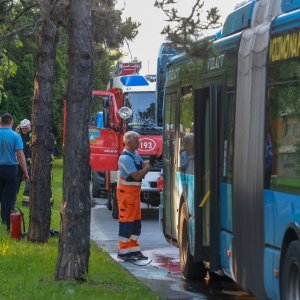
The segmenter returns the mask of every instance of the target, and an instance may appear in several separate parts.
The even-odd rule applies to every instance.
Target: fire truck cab
[[[157,111],[156,88],[155,82],[150,82],[145,76],[137,74],[142,64],[139,62],[131,63],[119,63],[109,83],[107,92],[103,91],[93,91],[93,99],[91,107],[89,130],[90,146],[90,157],[92,189],[93,196],[99,196],[99,192],[103,191],[107,193],[108,200],[107,207],[112,210],[112,214],[114,218],[118,218],[118,211],[116,195],[118,159],[124,148],[123,140],[123,136],[126,131],[132,130],[139,133],[141,142],[138,151],[144,160],[147,160],[151,154],[155,154],[159,156],[162,152],[162,128],[157,125]],[[142,186],[141,201],[151,206],[158,207],[160,202],[159,195],[157,188],[157,180],[161,172],[162,166],[160,161],[143,179]]]

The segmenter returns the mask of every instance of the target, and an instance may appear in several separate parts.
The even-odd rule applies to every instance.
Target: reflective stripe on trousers
[[[119,233],[118,254],[126,254],[131,252],[140,251],[140,247],[137,241],[139,235],[141,231],[141,219],[140,198],[141,186],[131,186],[125,185],[119,182],[117,189],[117,197],[119,212]]]

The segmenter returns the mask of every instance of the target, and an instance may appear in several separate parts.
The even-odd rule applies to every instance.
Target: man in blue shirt
[[[17,190],[18,174],[18,167],[20,164],[20,167],[24,173],[23,177],[25,181],[29,179],[27,170],[25,157],[23,151],[23,143],[20,135],[11,129],[14,123],[12,115],[7,113],[1,116],[0,131],[0,190],[1,212],[2,222],[5,222],[7,226],[7,231],[10,231],[10,214],[15,202]]]
[[[119,213],[119,231],[118,254],[118,258],[125,260],[130,260],[149,259],[141,253],[139,244],[137,241],[141,231],[141,212],[140,203],[141,183],[143,178],[151,169],[151,168],[155,163],[155,156],[150,157],[150,161],[143,161],[137,151],[140,142],[139,139],[139,134],[133,131],[129,131],[124,134],[123,142],[124,140],[125,148],[119,159],[118,164],[119,170],[119,174],[117,190],[117,197]]]

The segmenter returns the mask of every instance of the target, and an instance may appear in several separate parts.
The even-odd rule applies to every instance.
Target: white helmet
[[[27,128],[31,126],[31,122],[27,119],[23,119],[20,123],[20,128]]]

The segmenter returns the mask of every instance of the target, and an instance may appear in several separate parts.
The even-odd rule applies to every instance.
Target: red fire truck
[[[155,82],[149,80],[144,76],[138,74],[141,67],[141,62],[134,62],[130,63],[119,63],[108,86],[108,91],[93,91],[93,99],[90,111],[90,123],[89,127],[90,149],[90,158],[92,190],[93,197],[97,197],[101,191],[107,192],[108,201],[107,203],[108,209],[112,209],[112,216],[117,219],[118,213],[116,196],[117,174],[118,167],[117,164],[119,155],[122,153],[124,147],[123,142],[123,136],[126,131],[132,130],[139,133],[141,142],[138,151],[144,160],[148,159],[151,154],[161,155],[162,151],[162,128],[157,125],[157,110],[156,89]],[[151,206],[155,207],[159,206],[159,194],[157,188],[157,179],[160,174],[162,167],[159,162],[144,178],[142,185],[141,201]]]

